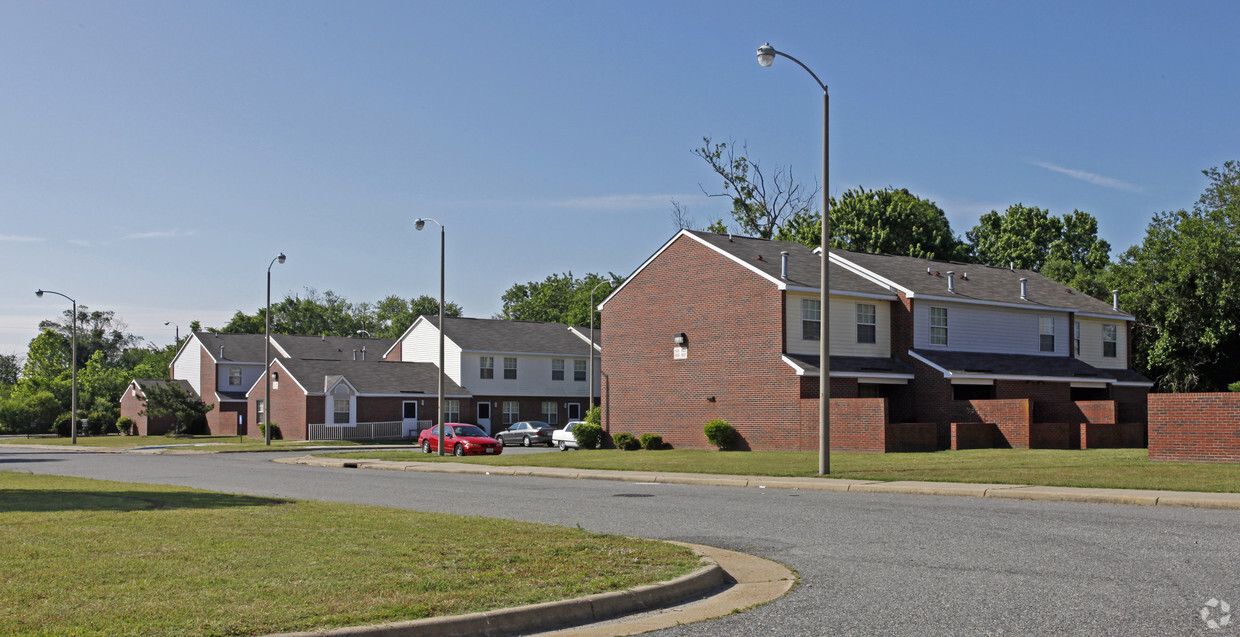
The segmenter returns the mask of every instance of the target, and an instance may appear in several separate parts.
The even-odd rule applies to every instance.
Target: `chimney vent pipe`
[[[1027,300],[1027,285],[1028,279],[1023,277],[1019,279],[1020,285],[1020,298],[1023,300]]]
[[[224,356],[225,348],[222,344],[219,348],[219,358],[224,360]]]
[[[356,361],[357,359],[357,353],[358,353],[357,349],[353,349],[352,352],[353,356],[353,360]]]
[[[781,251],[781,279],[786,280],[788,279],[788,269],[789,251]]]
[[[1112,290],[1113,302],[1113,309],[1119,310],[1118,303],[1118,296],[1119,290]]]
[[[948,291],[951,293],[955,293],[954,275],[954,271],[947,271],[946,273],[948,285]]]

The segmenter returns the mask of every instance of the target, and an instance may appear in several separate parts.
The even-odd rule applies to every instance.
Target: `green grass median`
[[[693,570],[699,562],[687,549],[664,543],[520,522],[353,505],[253,497],[172,487],[0,472],[0,632],[6,635],[247,635],[319,629],[460,614],[575,597],[670,579]]]
[[[1218,492],[1240,492],[1240,464],[1220,464],[1149,462],[1146,449],[1040,450],[983,449],[977,450],[881,454],[832,453],[830,478],[884,481],[922,481],[1021,484],[1052,486]],[[375,451],[332,453],[333,458],[366,458],[399,461],[461,461],[500,466],[529,466],[632,471],[792,477],[817,477],[817,453],[783,452],[728,452],[685,450],[639,451],[599,450],[457,458],[410,451]]]
[[[352,446],[368,444],[407,445],[412,443],[404,440],[360,441],[327,441],[273,440],[271,445],[267,446],[264,440],[227,436],[200,435],[196,436],[111,436],[80,436],[77,440],[76,447],[120,449],[131,449],[151,447],[165,447],[177,449],[216,451],[286,450],[310,446]],[[31,445],[74,446],[69,437],[36,437],[32,438],[1,438],[0,444]]]

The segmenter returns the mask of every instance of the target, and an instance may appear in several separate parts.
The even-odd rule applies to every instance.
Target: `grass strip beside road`
[[[154,447],[171,447],[219,451],[284,450],[310,446],[352,446],[368,444],[398,445],[411,443],[400,440],[368,441],[329,441],[273,440],[269,448],[263,439],[240,438],[236,436],[129,436],[110,435],[106,436],[78,436],[76,446],[118,449]],[[24,438],[0,438],[0,444],[72,446],[70,437]]]
[[[830,478],[884,481],[917,481],[1014,484],[1098,488],[1143,489],[1240,493],[1240,464],[1149,462],[1146,449],[1044,450],[981,449],[976,450],[880,454],[832,453]],[[688,450],[639,451],[593,450],[581,451],[457,458],[445,456],[442,461],[465,462],[503,466],[530,466],[631,471],[790,477],[817,477],[818,458],[816,452],[727,452]],[[412,451],[374,451],[316,454],[336,458],[363,458],[400,461],[441,461],[439,456]]]
[[[667,580],[694,570],[700,564],[689,550],[671,544],[528,523],[353,505],[251,497],[181,488],[0,472],[0,631],[7,635],[240,635],[320,629],[467,613],[569,598]]]

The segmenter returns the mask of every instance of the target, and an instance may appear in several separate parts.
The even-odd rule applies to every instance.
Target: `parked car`
[[[553,432],[553,443],[562,451],[572,448],[577,449],[579,446],[572,432],[576,426],[583,423],[585,421],[571,421],[562,429],[558,429]]]
[[[527,447],[537,444],[553,445],[552,438],[554,428],[546,422],[536,421],[520,421],[493,436],[504,445],[517,442]]]
[[[444,428],[444,450],[452,452],[455,456],[474,455],[500,455],[503,451],[503,445],[497,440],[487,435],[485,431],[474,425],[454,423],[445,423]],[[423,452],[428,453],[438,450],[439,425],[420,431],[419,438],[419,443]]]

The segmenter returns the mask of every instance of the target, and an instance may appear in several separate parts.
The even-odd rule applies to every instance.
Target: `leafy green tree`
[[[109,363],[117,363],[124,350],[140,342],[140,338],[126,332],[127,324],[115,317],[114,311],[93,311],[84,305],[78,305],[77,330],[77,360],[79,366],[83,366],[97,352],[103,352]],[[73,310],[64,310],[64,320],[60,322],[48,320],[40,321],[39,330],[51,330],[64,337],[64,343],[69,344],[73,333]]]
[[[544,281],[515,284],[504,293],[502,311],[497,318],[515,320],[563,323],[572,326],[588,326],[591,321],[590,292],[598,285],[594,298],[596,304],[603,299],[623,281],[622,277],[610,272],[607,277],[592,273],[578,279],[569,272],[562,275],[556,274],[549,275]],[[594,311],[594,324],[596,328],[600,325],[598,312]]]
[[[1240,292],[1240,163],[1229,161],[1220,168],[1203,171],[1210,183],[1192,211],[1158,212],[1149,224],[1143,242],[1124,251],[1107,278],[1120,292],[1121,307],[1135,314],[1134,335],[1134,367],[1155,379],[1161,389],[1179,392],[1220,389],[1240,374]]]
[[[838,201],[830,201],[831,248],[879,254],[890,254],[942,260],[955,260],[965,256],[963,245],[953,232],[945,213],[935,203],[912,194],[906,189],[887,188],[879,190],[867,190],[860,186],[844,193]],[[793,215],[777,232],[776,239],[798,242],[810,247],[821,246],[821,216],[813,211]]]
[[[1062,236],[1062,222],[1057,218],[1050,216],[1048,211],[1035,207],[1028,207],[1018,203],[1008,207],[1002,215],[995,211],[983,214],[974,228],[966,233],[971,259],[980,263],[1003,267],[1014,263],[1016,267],[1038,271],[1048,258],[1051,244]]]
[[[312,288],[307,288],[304,295],[290,295],[272,305],[271,332],[277,334],[326,335],[333,336],[355,336],[359,330],[364,330],[377,338],[397,338],[421,314],[438,314],[438,300],[424,294],[408,301],[392,294],[373,305],[367,302],[353,304],[330,290],[321,294]],[[225,333],[264,333],[264,307],[250,315],[238,310],[228,324],[214,331]],[[455,303],[446,302],[445,316],[461,316],[462,308]]]
[[[28,395],[15,395],[0,401],[0,431],[8,433],[25,433],[32,422],[51,424],[62,411],[61,403],[51,392],[41,391]]]
[[[24,361],[20,355],[13,353],[11,354],[0,354],[0,385],[15,385],[19,381]]]
[[[172,434],[182,434],[203,420],[206,414],[214,408],[214,404],[208,405],[190,392],[185,390],[175,383],[152,383],[141,386],[145,397],[145,408],[139,413],[151,419],[169,417],[173,418]]]
[[[428,315],[439,316],[439,303],[437,299],[428,295],[422,295],[407,301],[399,296],[391,295],[375,304],[372,337],[397,339],[420,315]],[[444,308],[445,317],[460,317],[463,309],[455,302],[447,301]]]

